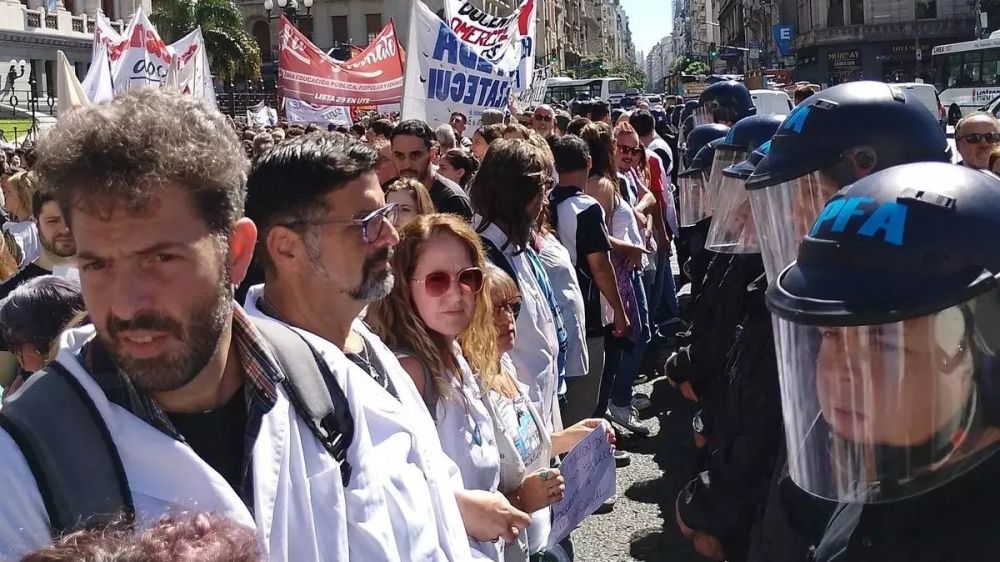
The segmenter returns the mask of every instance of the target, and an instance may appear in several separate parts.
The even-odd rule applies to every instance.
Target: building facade
[[[936,45],[974,39],[975,25],[968,0],[797,0],[797,35],[794,41],[794,79],[830,85],[852,80],[867,79],[895,82],[912,81],[918,77],[932,83],[931,50]]]
[[[14,93],[23,99],[30,88],[31,77],[35,78],[35,94],[44,98],[55,95],[55,67],[57,51],[62,50],[80,78],[85,76],[91,61],[95,15],[100,9],[112,22],[112,26],[121,31],[139,5],[147,14],[151,11],[150,0],[58,0],[55,11],[47,12],[45,0],[0,0],[0,62],[0,77],[6,90],[8,78],[15,78]],[[26,100],[20,99],[20,106]]]

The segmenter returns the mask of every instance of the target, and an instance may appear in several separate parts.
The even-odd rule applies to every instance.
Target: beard
[[[136,388],[147,393],[176,390],[186,385],[203,370],[217,350],[225,327],[231,321],[233,292],[228,267],[224,265],[217,285],[194,301],[182,319],[173,318],[165,314],[153,311],[137,313],[133,318],[125,320],[109,315],[106,325],[106,333],[99,334],[102,343],[119,370],[129,378]],[[181,343],[181,350],[151,358],[136,358],[125,354],[117,343],[119,334],[126,330],[150,330],[167,332]]]
[[[375,253],[366,257],[362,265],[362,277],[360,282],[357,286],[344,290],[344,293],[353,299],[360,302],[371,302],[383,299],[391,293],[394,283],[394,277],[390,266],[381,271],[376,271],[376,266],[387,263],[391,260],[393,253],[392,248],[385,248]],[[306,237],[306,249],[312,271],[315,275],[332,283],[333,279],[323,262],[318,240],[313,237]]]
[[[67,247],[56,242],[56,237],[49,239],[39,233],[40,242],[44,250],[58,257],[62,258],[73,257],[76,253],[75,244],[71,243]]]

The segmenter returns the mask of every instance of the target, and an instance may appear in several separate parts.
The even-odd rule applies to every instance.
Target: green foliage
[[[690,75],[707,75],[711,73],[709,66],[705,63],[701,61],[694,61],[689,63],[683,72]]]
[[[224,82],[232,80],[237,73],[255,79],[260,77],[261,55],[259,47],[253,37],[244,29],[242,11],[230,0],[159,0],[150,18],[165,42],[171,43],[201,26],[213,75]]]

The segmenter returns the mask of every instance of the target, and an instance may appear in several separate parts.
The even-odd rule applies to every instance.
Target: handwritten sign
[[[565,538],[588,516],[598,509],[616,491],[615,462],[608,442],[606,433],[601,427],[593,431],[567,454],[560,468],[565,480],[566,488],[564,498],[552,506],[552,523],[549,539],[549,548],[553,547]]]

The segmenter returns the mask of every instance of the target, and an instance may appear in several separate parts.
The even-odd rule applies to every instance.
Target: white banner
[[[262,100],[260,103],[253,107],[247,109],[246,116],[248,123],[258,127],[275,126],[277,123],[277,114],[276,109],[266,106]]]
[[[95,53],[86,77],[82,84],[85,94],[90,101],[96,104],[110,101],[114,96],[113,74],[109,51],[109,45],[105,43],[95,43]]]
[[[502,70],[510,72],[516,69],[520,71],[515,84],[515,91],[527,89],[532,83],[535,53],[534,42],[536,28],[537,0],[524,0],[513,13],[506,16],[492,16],[474,6],[471,0],[444,0],[445,18],[449,26],[470,49]]]
[[[57,53],[56,84],[56,92],[58,104],[57,109],[60,116],[75,108],[90,104],[82,85],[76,75],[74,68],[68,61],[64,53],[60,49]]]
[[[136,87],[161,87],[165,84],[172,57],[172,54],[142,10],[139,7],[124,35],[126,46],[120,57],[116,59],[115,52],[111,51],[112,68],[114,75],[114,87],[116,92],[123,92]]]
[[[467,132],[478,128],[483,110],[492,108],[502,111],[506,109],[518,71],[505,72],[477,54],[453,31],[422,2],[412,2],[407,52],[411,54],[406,69],[402,115],[402,119],[421,119],[433,127],[448,122],[451,112],[460,111],[469,117]]]
[[[192,32],[172,44],[168,48],[173,58],[171,64],[171,71],[168,75],[168,84],[184,93],[209,102],[215,107],[216,103],[215,92],[209,65],[209,60],[200,26]]]
[[[349,127],[353,124],[348,106],[315,106],[302,101],[284,97],[284,107],[286,120],[290,123],[310,123],[320,125],[327,125],[331,124]]]

